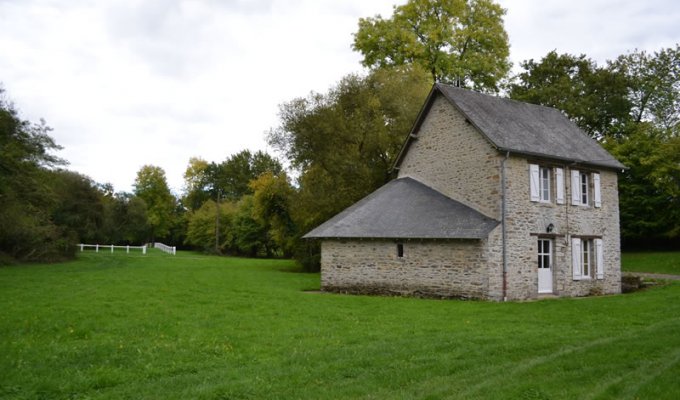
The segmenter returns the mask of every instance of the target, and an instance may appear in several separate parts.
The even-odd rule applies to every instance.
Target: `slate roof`
[[[476,211],[411,178],[399,178],[388,183],[305,235],[304,238],[383,238],[406,239],[484,239],[500,222],[487,217]]]
[[[503,153],[507,152],[615,169],[621,169],[625,167],[563,114],[556,109],[488,95],[443,84],[436,84],[433,89],[416,123],[412,134],[417,135],[420,124],[429,110],[429,106],[438,92],[444,95],[491,144]],[[397,169],[413,138],[409,136],[395,164]]]

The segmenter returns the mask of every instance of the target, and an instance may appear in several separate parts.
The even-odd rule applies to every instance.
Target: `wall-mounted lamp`
[[[554,229],[554,224],[550,223],[546,228],[546,232],[548,233],[552,233]]]

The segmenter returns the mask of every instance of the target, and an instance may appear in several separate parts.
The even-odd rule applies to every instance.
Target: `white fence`
[[[158,242],[154,242],[152,247],[156,248],[160,249],[160,250],[173,255],[176,255],[176,247],[174,246],[168,246],[162,243]]]
[[[124,246],[107,245],[103,245],[95,244],[96,245],[88,244],[78,244],[81,252],[86,248],[95,248],[95,252],[99,252],[100,248],[104,251],[110,249],[110,252],[113,253],[115,249],[126,249],[126,253],[130,253],[130,249],[136,250],[135,249],[142,249],[142,254],[146,254],[147,245],[139,246],[128,246],[130,245]]]

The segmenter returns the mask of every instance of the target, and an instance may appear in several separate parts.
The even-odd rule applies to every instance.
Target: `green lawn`
[[[642,272],[680,275],[680,252],[629,252],[627,253],[622,253],[622,270],[633,272]]]
[[[520,399],[680,399],[680,284],[674,283],[627,295],[517,303],[500,303],[334,295],[308,292],[319,287],[319,275],[294,273],[291,262],[209,257],[183,252],[174,257],[153,251],[148,256],[86,253],[77,261],[62,264],[0,268],[0,399],[384,399],[497,398]]]

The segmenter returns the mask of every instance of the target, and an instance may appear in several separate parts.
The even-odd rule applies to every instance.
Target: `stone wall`
[[[321,272],[321,289],[327,291],[344,292],[362,294],[393,294],[451,298],[488,298],[488,280],[487,265],[484,255],[485,241],[475,240],[431,241],[403,241],[404,257],[397,257],[397,242],[390,240],[323,240],[322,245]]]
[[[412,142],[399,167],[399,177],[411,177],[456,200],[496,220],[500,220],[500,155],[480,133],[465,118],[449,101],[440,94],[435,99],[417,134],[418,138]]]
[[[602,206],[597,208],[592,205],[586,206],[575,206],[571,204],[571,165],[543,164],[550,167],[559,167],[564,168],[565,204],[557,205],[554,199],[555,188],[553,174],[551,203],[530,202],[529,163],[542,164],[540,160],[528,160],[522,157],[511,156],[506,164],[507,190],[507,215],[506,219],[508,259],[508,299],[527,299],[537,297],[538,278],[537,271],[537,242],[539,233],[553,240],[553,293],[559,296],[583,296],[591,294],[620,293],[620,244],[617,175],[614,171],[586,169],[587,171],[600,173],[601,181]],[[595,275],[589,280],[573,280],[571,236],[602,237],[604,252],[604,279],[596,279]],[[546,226],[553,223],[554,227],[551,237],[546,234]]]

